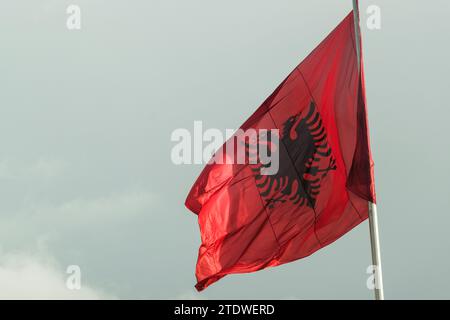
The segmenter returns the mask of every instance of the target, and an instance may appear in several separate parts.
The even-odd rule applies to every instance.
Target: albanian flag
[[[208,163],[193,186],[186,200],[186,207],[198,215],[202,243],[199,252],[196,270],[197,283],[196,288],[200,291],[228,274],[253,272],[267,267],[280,265],[308,256],[339,238],[368,217],[368,201],[375,202],[373,167],[369,145],[362,66],[357,57],[353,15],[352,11],[291,73],[243,125],[240,129],[278,129],[279,170],[274,174],[264,175],[261,171],[264,165],[258,164]],[[247,142],[245,146],[247,154],[251,154],[251,146]],[[266,142],[270,143],[270,137],[265,136]],[[221,148],[226,149],[227,142]]]

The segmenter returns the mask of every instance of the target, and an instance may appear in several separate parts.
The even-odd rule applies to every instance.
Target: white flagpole
[[[375,288],[374,288],[376,300],[384,300],[384,296],[382,275],[380,252],[377,212],[376,204],[369,202],[369,220],[370,238],[371,244],[372,262],[374,270],[375,284]],[[355,27],[355,32],[356,46],[358,67],[359,70],[361,61],[360,30],[359,11],[358,0],[352,0],[353,2],[354,23]]]

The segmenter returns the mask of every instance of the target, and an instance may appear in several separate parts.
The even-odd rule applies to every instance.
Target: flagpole
[[[384,300],[384,296],[381,264],[379,240],[378,225],[377,211],[376,204],[368,201],[369,211],[369,225],[371,246],[372,262],[374,270],[375,284],[374,293],[375,291],[375,300]],[[354,23],[355,31],[356,49],[357,55],[358,71],[360,74],[361,60],[360,28],[359,11],[358,0],[352,0],[353,2]]]

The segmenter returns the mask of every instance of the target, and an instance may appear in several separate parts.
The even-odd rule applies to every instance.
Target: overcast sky
[[[0,298],[21,297],[96,298],[217,298],[372,299],[373,293],[366,288],[366,269],[371,262],[368,223],[363,223],[341,239],[306,259],[251,274],[228,276],[198,295],[194,290],[194,272],[200,238],[196,217],[183,206],[188,191],[201,170],[202,165],[176,166],[170,160],[170,135],[176,127],[192,130],[194,120],[202,120],[206,128],[236,128],[248,117],[285,77],[351,10],[351,0],[245,0],[141,0],[0,0]],[[448,140],[450,48],[447,38],[450,31],[450,2],[444,0],[424,1],[361,0],[367,93],[373,154],[375,163],[382,256],[386,299],[449,298],[450,242],[449,238],[450,216],[450,144]],[[82,272],[82,291],[68,291],[65,287],[66,267],[79,264]],[[379,5],[382,11],[381,30],[368,30],[365,26],[365,10],[369,4]],[[66,8],[71,3],[81,7],[81,31],[69,31],[66,27]]]

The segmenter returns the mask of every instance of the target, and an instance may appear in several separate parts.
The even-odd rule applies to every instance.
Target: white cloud
[[[129,192],[125,193],[95,198],[84,198],[74,199],[58,204],[40,203],[30,202],[21,206],[16,212],[0,216],[0,241],[6,241],[16,243],[33,242],[37,239],[45,242],[59,239],[76,234],[81,230],[93,230],[106,226],[119,227],[125,222],[131,221],[139,215],[149,214],[154,205],[155,197],[153,194],[147,191]]]
[[[119,286],[99,274],[97,251],[98,245],[106,243],[108,238],[114,241],[116,232],[133,232],[133,226],[158,216],[151,214],[158,199],[150,190],[133,187],[114,192],[108,189],[102,194],[96,189],[78,190],[74,197],[73,192],[63,192],[71,189],[72,172],[76,167],[68,166],[69,162],[47,157],[40,157],[27,160],[0,159],[0,184],[7,194],[0,208],[0,245],[9,253],[4,255],[0,249],[0,299],[94,299],[110,297],[84,284],[81,290],[69,290],[66,286],[66,266],[61,267],[45,254],[39,252],[50,250],[57,261],[81,261],[89,272],[89,279],[107,279],[109,288],[116,285],[115,291],[120,292]],[[14,254],[12,250],[18,250],[20,254]],[[38,253],[31,256],[28,252]]]
[[[108,299],[113,297],[101,291],[83,284],[83,279],[81,276],[81,289],[77,290],[70,290],[66,285],[68,274],[66,274],[64,269],[60,268],[52,259],[47,256],[39,256],[20,253],[16,253],[2,254],[0,251],[0,299],[98,299]]]
[[[154,198],[150,192],[138,191],[90,199],[82,198],[71,200],[55,206],[46,206],[31,204],[29,208],[23,208],[29,217],[36,217],[40,220],[50,219],[54,222],[60,220],[72,228],[78,223],[85,225],[97,222],[106,223],[110,221],[127,220],[136,215],[148,212],[153,202]]]
[[[60,176],[66,168],[67,164],[63,160],[47,157],[41,157],[31,162],[23,163],[16,160],[6,158],[1,160],[0,161],[0,179],[16,180],[49,179]]]

